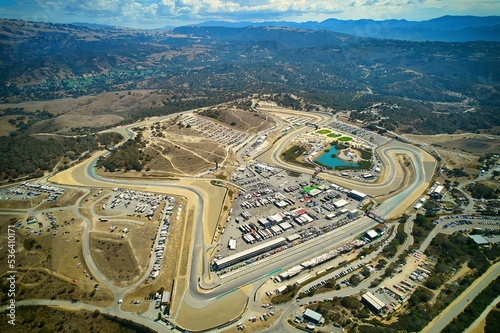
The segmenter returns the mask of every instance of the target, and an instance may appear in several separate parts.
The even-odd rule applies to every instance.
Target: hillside
[[[478,41],[500,41],[500,16],[476,17],[478,16],[444,16],[438,18],[422,21],[416,21],[398,20],[394,19],[377,21],[368,19],[354,20],[341,20],[332,18],[321,22],[312,21],[299,23],[295,22],[278,21],[264,22],[236,22],[212,21],[199,24],[199,26],[243,28],[248,27],[276,26],[314,30],[324,30],[347,34],[362,37],[416,41],[432,41],[455,42]]]
[[[499,114],[500,44],[496,42],[469,42],[465,43],[417,42],[363,38],[329,31],[276,27],[227,28],[223,27],[180,27],[170,31],[152,31],[102,26],[38,23],[13,20],[0,20],[0,103],[40,100],[47,101],[69,97],[92,96],[111,91],[150,90],[161,94],[164,99],[150,100],[143,109],[138,105],[115,119],[133,119],[214,104],[255,93],[277,93],[294,94],[312,103],[339,110],[355,110],[350,116],[406,132],[410,125],[412,133],[440,133],[452,131],[489,129],[500,124]],[[378,102],[398,106],[374,112],[373,108]],[[2,115],[7,115],[0,104]]]

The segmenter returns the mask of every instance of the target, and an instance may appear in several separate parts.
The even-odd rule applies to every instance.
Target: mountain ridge
[[[298,22],[280,21],[250,22],[246,21],[242,22],[210,21],[199,23],[191,26],[240,28],[247,27],[279,26],[312,30],[326,30],[361,37],[367,37],[383,39],[391,39],[415,41],[432,41],[455,42],[478,41],[500,41],[500,16],[454,16],[449,15],[423,21],[410,21],[403,19],[393,19],[377,21],[372,19],[342,20],[331,18],[320,22],[316,21]]]

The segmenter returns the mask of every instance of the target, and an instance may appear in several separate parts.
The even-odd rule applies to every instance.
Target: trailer
[[[283,293],[285,290],[286,292],[286,290],[288,286],[289,285],[285,284],[281,286],[276,289],[276,293],[279,294]]]
[[[312,278],[311,274],[308,274],[303,277],[298,279],[295,284],[297,285],[297,286],[302,284],[306,282],[307,281]]]

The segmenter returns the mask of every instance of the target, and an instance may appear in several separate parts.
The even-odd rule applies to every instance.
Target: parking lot
[[[248,134],[210,120],[192,114],[184,116],[178,121],[185,126],[187,126],[198,135],[205,138],[213,140],[221,144],[228,146],[228,148],[236,147],[241,145],[247,140],[249,136]]]
[[[360,210],[363,203],[348,197],[348,190],[331,184],[322,182],[312,183],[309,175],[302,175],[298,177],[290,177],[285,170],[260,163],[252,163],[240,168],[232,179],[248,190],[244,191],[240,190],[234,204],[220,240],[221,246],[215,258],[220,259],[238,252],[249,249],[261,242],[268,241],[277,237],[284,237],[290,240],[287,244],[250,260],[244,261],[229,268],[220,273],[236,269],[260,258],[264,258],[272,254],[327,233],[364,214]],[[236,240],[236,245],[232,249],[228,248],[230,240]]]

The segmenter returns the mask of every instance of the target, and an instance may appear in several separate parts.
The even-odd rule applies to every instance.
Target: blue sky
[[[147,29],[168,26],[177,26],[213,20],[258,22],[263,21],[321,21],[328,18],[349,19],[368,18],[378,20],[391,19],[424,20],[446,15],[475,15],[479,16],[500,15],[500,1],[496,0],[0,0],[0,17],[37,21],[66,23],[77,22],[97,23]]]

